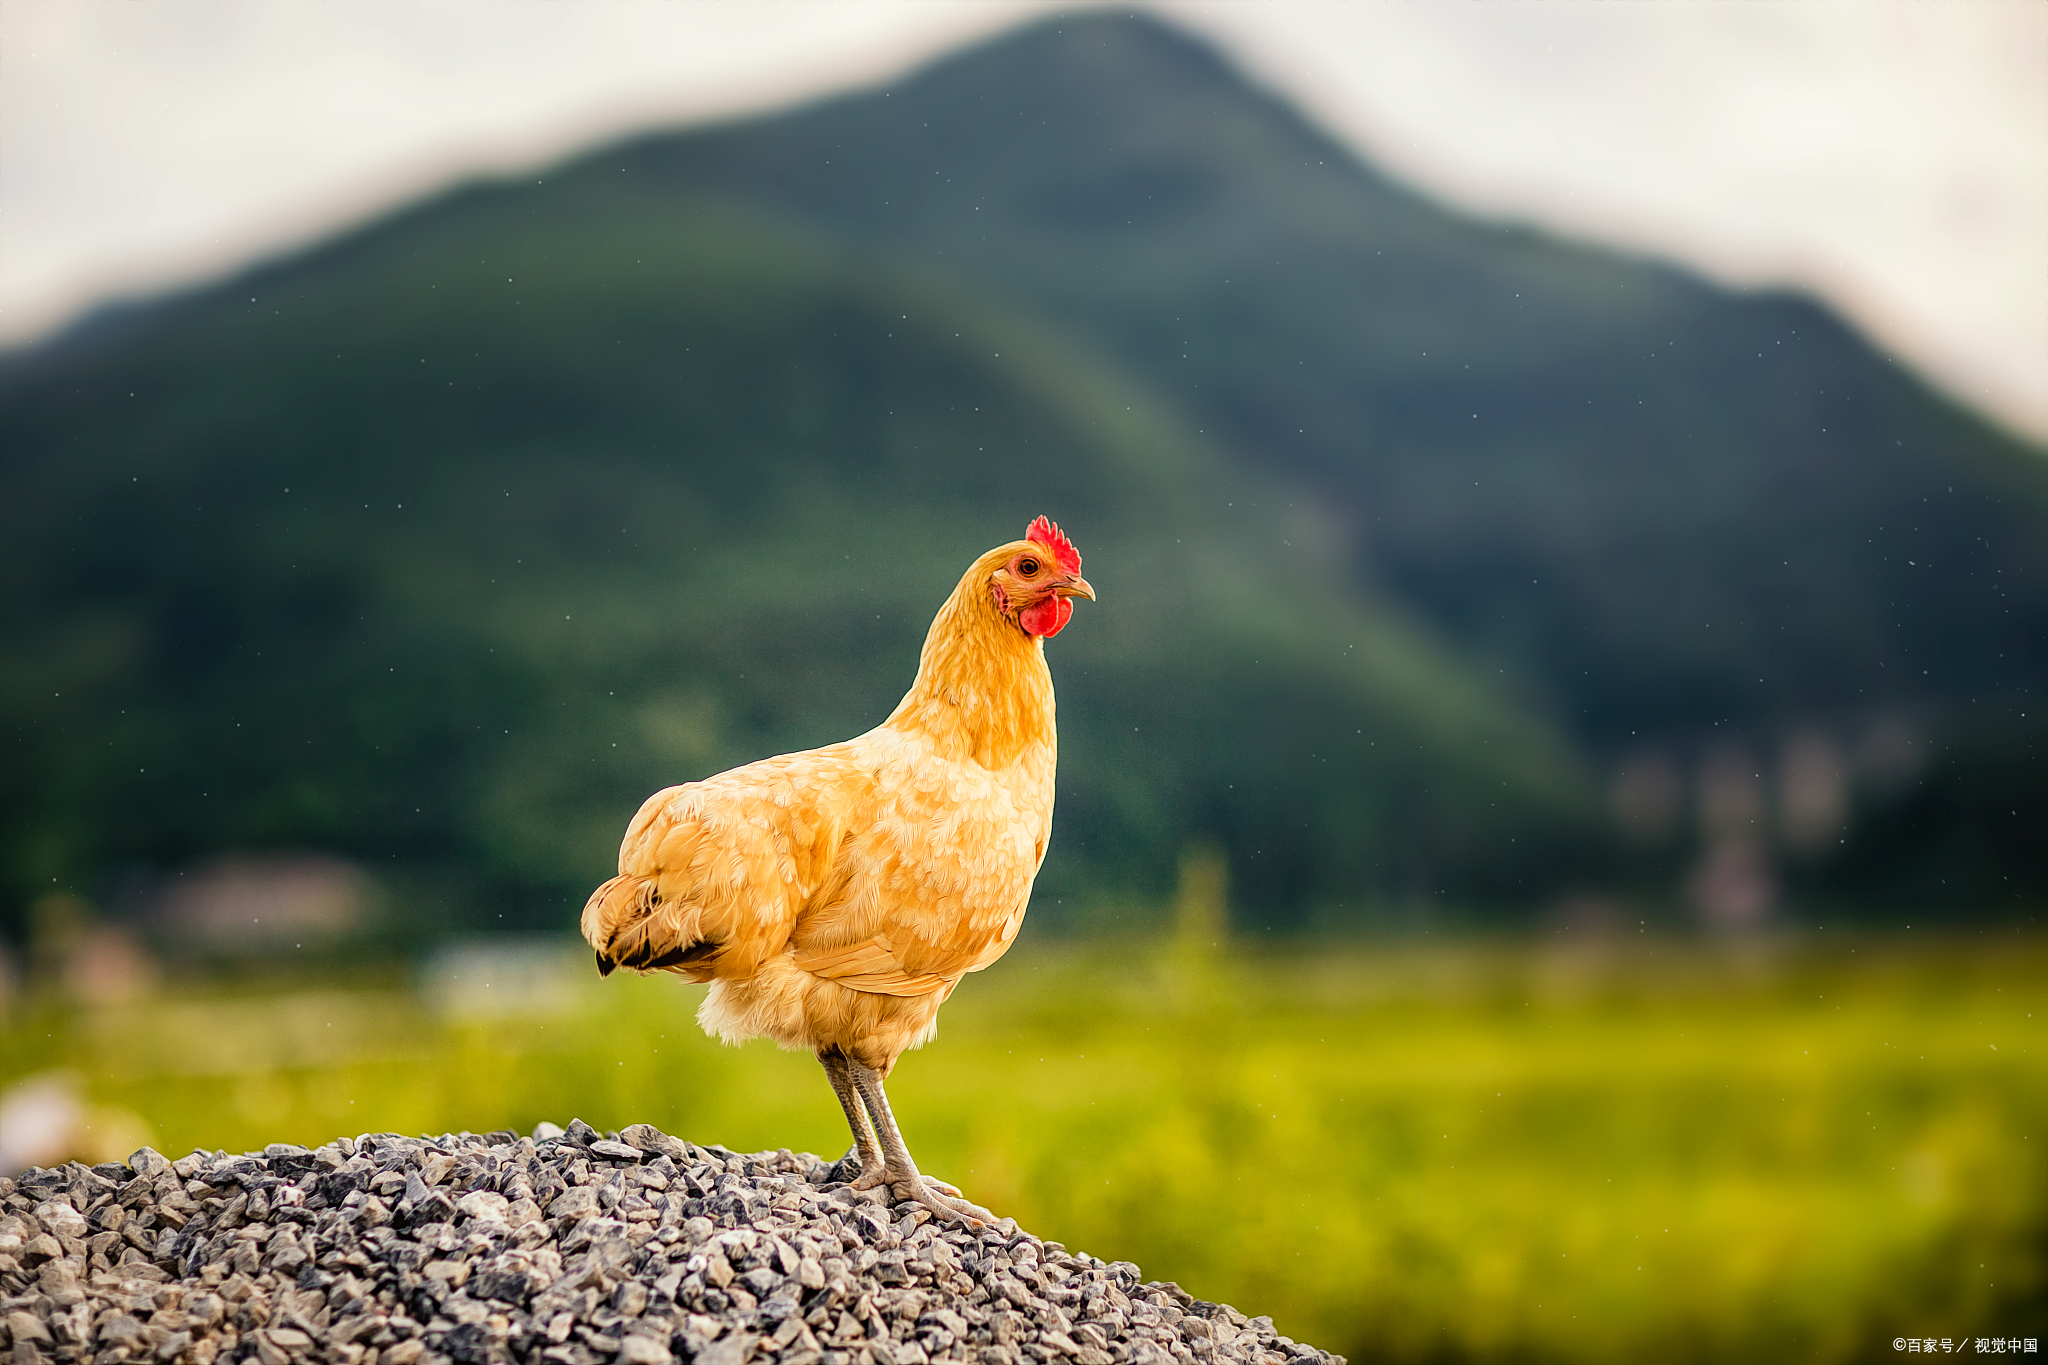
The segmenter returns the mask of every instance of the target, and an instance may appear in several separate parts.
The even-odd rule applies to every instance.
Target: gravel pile
[[[29,1170],[0,1189],[0,1361],[326,1362],[348,1365],[440,1365],[448,1361],[727,1365],[1024,1365],[1167,1365],[1171,1362],[1342,1365],[1341,1359],[1277,1336],[1270,1320],[1194,1299],[1171,1283],[1143,1283],[1135,1265],[1103,1262],[1019,1232],[1011,1220],[977,1233],[933,1223],[922,1208],[897,1216],[879,1191],[852,1191],[846,1165],[786,1151],[745,1155],[685,1143],[645,1125],[603,1135],[579,1123],[523,1137],[507,1132],[422,1139],[376,1134],[311,1150],[283,1143],[243,1156],[198,1152],[173,1162],[146,1148],[125,1163]]]

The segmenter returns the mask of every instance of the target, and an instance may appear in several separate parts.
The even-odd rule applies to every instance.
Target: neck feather
[[[1054,694],[1040,639],[1027,634],[995,606],[989,588],[990,574],[1008,559],[1013,546],[986,554],[971,567],[935,617],[922,650],[917,680],[884,725],[926,735],[950,758],[972,758],[988,768],[1009,768],[1034,746],[1054,743]]]

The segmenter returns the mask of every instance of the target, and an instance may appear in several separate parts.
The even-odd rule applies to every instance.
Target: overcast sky
[[[1957,397],[2048,443],[2048,0],[1164,0],[1148,7],[1212,38],[1246,69],[1385,169],[1455,205],[1681,261],[1729,283],[1805,285]],[[254,258],[323,236],[463,175],[533,164],[632,129],[749,113],[883,80],[955,48],[1066,7],[1019,0],[10,0],[0,6],[0,345],[32,342],[99,302],[207,279]]]

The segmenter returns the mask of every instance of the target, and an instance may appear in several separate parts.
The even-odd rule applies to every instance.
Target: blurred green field
[[[1663,941],[1350,945],[1176,956],[1153,945],[1019,952],[963,986],[943,1015],[941,1037],[900,1064],[891,1090],[921,1163],[1036,1232],[1274,1318],[1284,1332],[1362,1360],[1850,1360],[1893,1356],[1892,1338],[2048,1334],[2048,941],[2014,937],[1920,942],[1914,937],[1707,945]],[[676,981],[581,980],[511,1008],[476,980],[269,991],[187,987],[92,1013],[43,1008],[16,1015],[4,1035],[4,1080],[59,1066],[81,1075],[93,1101],[141,1115],[163,1150],[250,1147],[378,1130],[520,1129],[577,1116],[603,1129],[640,1121],[734,1148],[844,1149],[845,1128],[815,1062],[758,1044],[720,1050],[690,1020],[698,990]]]

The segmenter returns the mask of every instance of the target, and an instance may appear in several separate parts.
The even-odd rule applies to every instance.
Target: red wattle
[[[1072,599],[1062,596],[1050,596],[1018,612],[1018,623],[1031,635],[1048,638],[1058,634],[1070,620],[1073,609]]]

